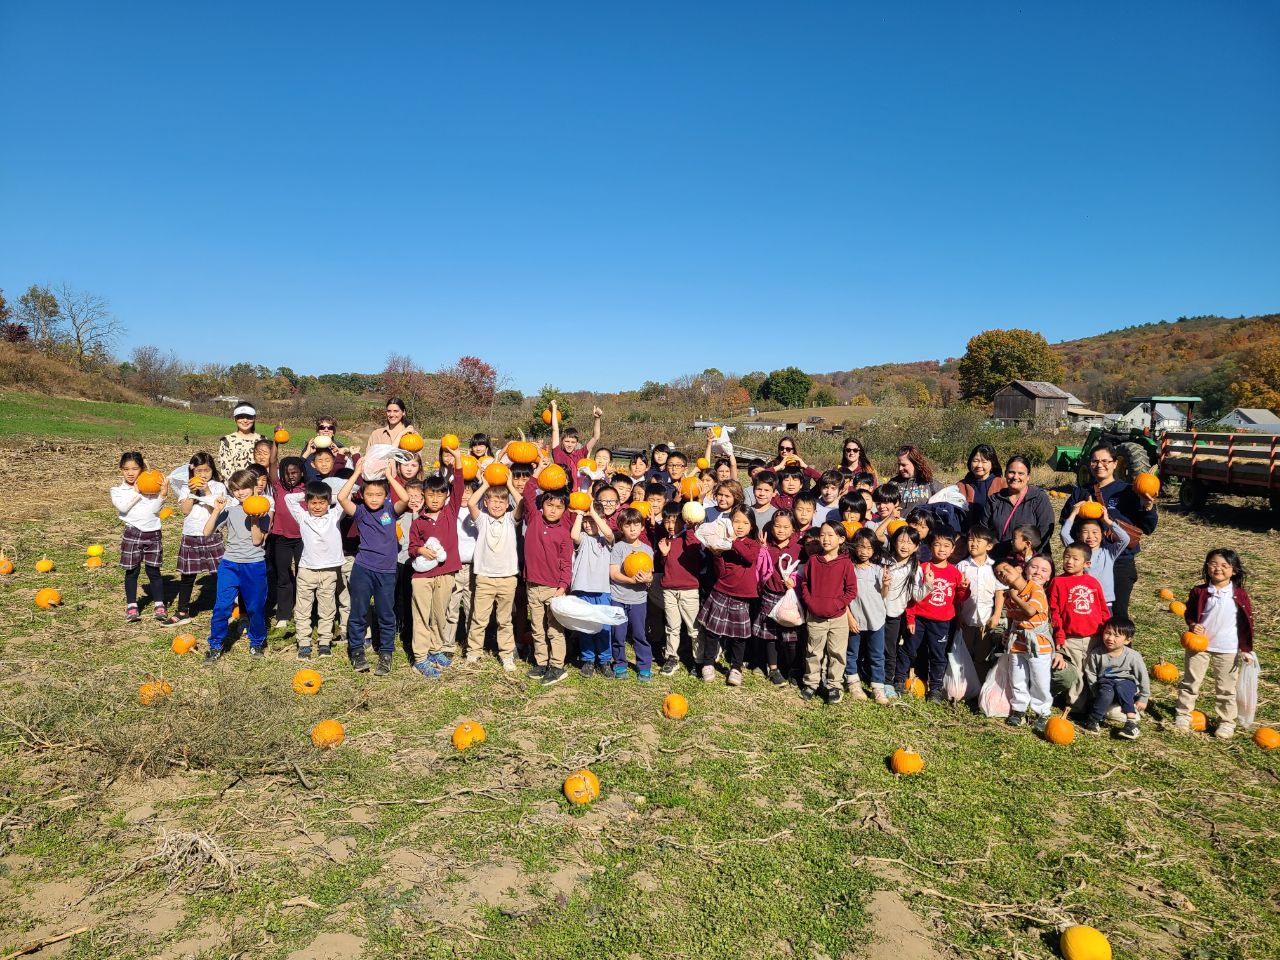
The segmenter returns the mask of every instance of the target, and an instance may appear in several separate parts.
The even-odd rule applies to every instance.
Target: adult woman
[[[1014,456],[1006,463],[1004,475],[1005,487],[989,496],[982,517],[983,524],[992,531],[996,539],[996,547],[992,552],[995,559],[1002,559],[1010,554],[1015,530],[1019,527],[1030,527],[1035,530],[1038,540],[1038,553],[1051,558],[1052,537],[1055,531],[1055,523],[1049,498],[1042,488],[1029,484],[1030,463],[1024,456]]]
[[[256,432],[256,423],[257,411],[251,403],[240,403],[233,410],[233,417],[236,427],[236,431],[220,438],[217,459],[217,466],[221,476],[228,477],[237,470],[244,469],[254,462],[254,447],[263,437]]]
[[[359,454],[361,448],[343,446],[336,436],[336,419],[330,416],[322,415],[316,419],[316,435],[307,439],[302,454],[303,459],[310,465],[316,450],[326,446],[333,453],[335,461],[335,470],[342,470],[348,465],[347,460]]]
[[[799,467],[806,477],[812,480],[820,479],[821,472],[808,465],[799,454],[795,438],[788,434],[778,440],[777,455],[765,468],[776,472],[784,469],[787,465],[792,464]]]
[[[846,437],[843,442],[842,457],[838,469],[855,473],[870,473],[878,485],[879,480],[875,468],[867,456],[865,445],[858,437]]]
[[[1095,447],[1088,464],[1093,483],[1090,487],[1076,486],[1066,501],[1061,516],[1063,522],[1078,502],[1091,499],[1105,503],[1111,523],[1120,525],[1130,535],[1130,545],[1116,558],[1113,569],[1115,600],[1111,607],[1112,616],[1128,617],[1128,605],[1137,578],[1136,559],[1142,536],[1154,533],[1158,523],[1158,515],[1154,498],[1138,494],[1129,483],[1114,477],[1119,463],[1116,449],[1106,445]]]
[[[900,496],[901,512],[904,517],[911,508],[928,502],[931,497],[943,488],[943,484],[934,478],[933,466],[920,450],[914,445],[909,444],[901,446],[897,452],[897,466],[895,476],[886,481],[897,486]]]
[[[400,398],[394,397],[387,400],[385,407],[385,425],[375,429],[370,435],[366,450],[370,450],[375,444],[389,444],[393,446],[398,446],[400,439],[407,433],[419,434],[419,432],[410,422],[407,416],[405,403]]]
[[[957,485],[969,505],[968,517],[971,524],[977,522],[984,514],[989,497],[1005,487],[1006,482],[1001,475],[1001,465],[995,449],[986,443],[975,446],[968,456],[968,471],[963,479]]]

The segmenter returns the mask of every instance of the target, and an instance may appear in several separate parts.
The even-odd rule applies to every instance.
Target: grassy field
[[[234,429],[230,418],[213,417],[164,406],[147,407],[133,404],[100,402],[46,396],[22,392],[0,392],[0,437],[29,436],[76,440],[125,441],[151,440],[165,442],[184,442],[184,437],[195,443],[211,440]]]
[[[1158,684],[1140,742],[1082,736],[1063,748],[961,710],[912,700],[886,709],[869,703],[809,704],[753,673],[740,691],[679,676],[651,683],[569,680],[547,691],[503,673],[493,659],[426,684],[403,666],[387,678],[354,675],[342,657],[316,663],[327,681],[318,697],[296,697],[289,684],[298,662],[286,647],[255,663],[240,644],[213,670],[169,651],[174,629],[123,623],[117,525],[103,494],[115,471],[100,458],[55,449],[42,454],[59,474],[82,462],[75,493],[35,520],[21,509],[0,513],[0,545],[18,566],[0,585],[0,953],[78,930],[35,955],[80,958],[737,957],[1054,958],[1059,925],[1082,921],[1106,930],[1121,959],[1278,957],[1277,864],[1280,860],[1280,759],[1240,737],[1229,743],[1171,732],[1174,688]],[[1146,541],[1135,611],[1147,663],[1178,654],[1179,623],[1154,597],[1163,585],[1185,594],[1209,545],[1235,545],[1252,570],[1263,666],[1276,662],[1280,565],[1261,513],[1228,503],[1201,521],[1166,508],[1158,535]],[[564,775],[586,765],[600,776],[604,793],[591,807],[572,808],[559,793]],[[306,731],[327,716],[346,724],[347,742],[325,754],[312,749]],[[449,731],[464,716],[484,722],[488,742],[463,754],[451,749]],[[895,779],[885,759],[903,745],[919,748],[928,766],[918,777]],[[172,683],[173,699],[149,709],[137,703],[137,685],[154,677]],[[668,690],[683,692],[693,705],[686,721],[665,720],[659,706]],[[37,587],[60,588],[66,605],[51,614],[31,604]],[[1264,674],[1260,717],[1275,723],[1277,686]],[[105,569],[82,569],[86,544],[107,545]],[[180,527],[166,526],[166,573],[172,573]],[[207,631],[211,583],[191,632]],[[47,553],[58,570],[39,576],[32,564]],[[171,446],[155,457],[177,463],[186,451]]]

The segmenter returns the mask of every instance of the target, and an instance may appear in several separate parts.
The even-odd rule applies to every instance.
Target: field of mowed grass
[[[117,522],[105,502],[115,464],[86,463],[84,480],[99,488],[35,520],[16,514],[1,520],[0,545],[18,568],[0,583],[0,953],[72,933],[34,955],[78,958],[741,957],[1056,958],[1058,927],[1079,921],[1102,929],[1122,959],[1280,957],[1276,865],[1280,860],[1280,754],[1261,751],[1244,734],[1229,742],[1171,731],[1175,688],[1158,684],[1138,743],[1081,734],[1065,748],[957,708],[910,699],[887,708],[849,700],[829,708],[751,673],[740,690],[698,682],[685,672],[647,684],[571,678],[549,690],[502,671],[494,658],[426,683],[399,659],[391,677],[353,674],[342,655],[311,663],[326,679],[317,697],[295,696],[289,682],[299,663],[287,643],[254,662],[241,642],[213,669],[170,651],[174,628],[123,622]],[[1155,596],[1161,586],[1186,594],[1210,544],[1237,547],[1250,569],[1264,674],[1259,718],[1275,725],[1279,563],[1265,515],[1235,502],[1193,519],[1166,505],[1158,534],[1145,541],[1134,611],[1147,664],[1179,657],[1180,623]],[[589,765],[604,791],[592,805],[573,808],[560,793],[566,774]],[[312,748],[307,731],[324,717],[342,721],[347,741],[327,753]],[[915,777],[895,778],[885,761],[900,746],[918,748],[927,766]],[[449,735],[463,717],[483,722],[488,740],[460,754]],[[173,697],[143,708],[137,686],[162,677]],[[670,690],[689,697],[689,717],[669,721],[659,708]],[[171,595],[180,524],[165,524],[166,571]],[[205,639],[212,582],[199,589],[193,635]],[[57,586],[65,605],[50,613],[31,603],[39,587]],[[88,544],[106,545],[104,569],[83,569]],[[33,563],[46,554],[58,569],[37,575]],[[157,453],[179,463],[176,446]]]
[[[123,441],[154,440],[164,442],[182,442],[187,437],[193,443],[211,440],[234,429],[230,418],[214,417],[165,406],[147,406],[44,396],[31,393],[0,391],[0,437],[29,436],[72,440]]]

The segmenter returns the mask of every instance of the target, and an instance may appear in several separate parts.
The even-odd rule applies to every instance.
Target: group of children
[[[128,621],[139,620],[138,579],[145,567],[158,621],[175,626],[189,622],[195,580],[216,573],[217,587],[205,661],[220,659],[238,605],[252,655],[265,653],[270,610],[277,638],[294,630],[299,659],[331,656],[333,642],[345,640],[350,664],[359,671],[391,672],[398,637],[421,677],[436,678],[460,655],[478,662],[490,636],[503,669],[514,672],[521,654],[533,661],[528,675],[546,685],[560,682],[575,659],[583,676],[630,677],[628,643],[640,682],[679,671],[683,654],[704,681],[714,682],[723,656],[729,686],[741,686],[748,664],[758,665],[773,684],[796,683],[803,698],[838,703],[845,695],[887,704],[918,677],[931,701],[945,700],[944,679],[955,644],[962,644],[981,676],[1006,655],[1011,725],[1044,726],[1057,699],[1085,716],[1083,729],[1096,732],[1116,704],[1125,716],[1118,735],[1133,739],[1150,693],[1145,662],[1132,646],[1133,622],[1110,614],[1110,562],[1123,547],[1106,519],[1065,518],[1062,569],[1057,573],[1032,529],[1015,531],[997,563],[995,533],[975,523],[962,535],[938,527],[917,509],[904,518],[898,489],[865,471],[816,471],[797,459],[749,466],[750,489],[743,489],[732,453],[690,471],[688,456],[662,447],[615,473],[609,451],[598,447],[600,412],[585,446],[572,428],[561,432],[554,406],[552,449],[513,459],[477,433],[465,450],[444,442],[430,472],[410,443],[374,462],[308,442],[305,458],[283,456],[275,440],[257,440],[248,463],[223,477],[214,458],[201,451],[151,495],[136,489],[146,463],[137,451],[121,456],[122,481],[110,494],[125,528],[121,547]],[[1252,653],[1252,613],[1240,560],[1232,550],[1214,550],[1187,604],[1187,624],[1210,640],[1206,652],[1188,655],[1175,726],[1184,730],[1208,669],[1216,673],[1219,738],[1234,733],[1235,671]],[[172,487],[184,516],[176,610],[164,604],[160,512]],[[554,601],[566,595],[600,608],[601,630],[565,629]]]

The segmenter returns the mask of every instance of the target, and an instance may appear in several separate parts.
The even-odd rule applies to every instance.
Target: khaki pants
[[[467,652],[478,652],[483,649],[485,633],[491,618],[496,614],[498,651],[501,659],[514,659],[515,643],[512,613],[518,580],[518,576],[500,577],[475,576],[475,591],[471,621],[467,641]]]
[[[411,641],[411,647],[414,663],[421,663],[432,654],[441,652],[444,648],[446,623],[448,607],[453,591],[455,574],[443,574],[433,577],[417,577],[411,580],[413,627]]]
[[[808,643],[805,659],[804,687],[817,689],[822,670],[822,658],[826,656],[825,684],[828,690],[839,690],[842,684],[846,662],[849,633],[848,617],[843,614],[829,619],[807,617]]]
[[[350,613],[350,591],[349,584],[355,556],[345,556],[342,566],[339,571],[339,582],[337,586],[336,600],[337,606],[337,629],[335,635],[341,640],[345,640],[347,631],[347,624]]]
[[[1238,714],[1237,693],[1239,662],[1237,653],[1211,653],[1207,652],[1187,653],[1185,657],[1185,672],[1179,686],[1176,715],[1178,720],[1187,719],[1195,707],[1198,693],[1210,666],[1215,676],[1215,717],[1222,723],[1234,725]]]
[[[662,598],[666,629],[666,639],[665,658],[678,658],[682,623],[691,638],[693,659],[695,663],[702,663],[703,645],[697,618],[699,611],[699,591],[695,589],[663,589]]]
[[[460,621],[464,621],[469,626],[475,584],[471,564],[464,562],[454,579],[453,591],[448,604],[444,634],[445,651],[452,652],[457,647],[457,634]]]
[[[566,637],[562,627],[552,614],[550,604],[553,598],[565,594],[562,589],[530,582],[527,586],[527,603],[528,615],[531,626],[534,657],[536,664],[541,667],[564,668],[566,655]]]
[[[295,612],[297,646],[305,648],[311,646],[313,607],[317,620],[316,633],[322,643],[327,645],[333,635],[336,607],[336,597],[339,579],[339,567],[314,570],[301,567],[297,570]]]
[[[1064,646],[1060,651],[1063,656],[1076,670],[1076,675],[1066,694],[1066,708],[1075,709],[1085,691],[1085,676],[1084,672],[1085,662],[1089,651],[1094,643],[1094,637],[1073,637],[1067,636]]]

